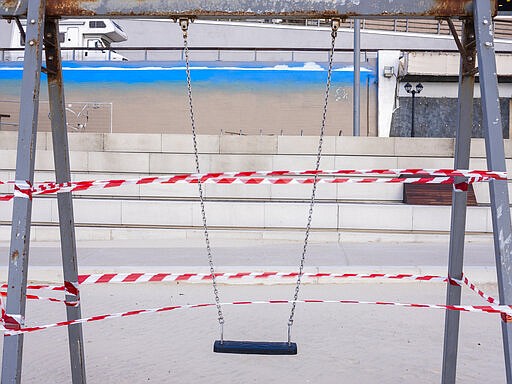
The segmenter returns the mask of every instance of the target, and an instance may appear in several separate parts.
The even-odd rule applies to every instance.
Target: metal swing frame
[[[493,0],[369,0],[351,0],[335,3],[330,0],[279,0],[275,1],[233,0],[221,3],[212,0],[0,0],[0,18],[27,18],[27,24],[24,68],[21,89],[21,103],[15,180],[33,182],[41,71],[47,72],[49,91],[56,176],[58,182],[70,181],[69,150],[67,139],[64,94],[58,35],[58,18],[66,17],[204,18],[248,18],[252,17],[307,18],[376,18],[380,17],[433,18],[460,18],[465,22],[462,39],[454,36],[461,54],[459,84],[458,123],[456,134],[454,168],[463,169],[469,167],[473,95],[475,76],[479,72],[487,163],[489,170],[506,171],[501,117],[498,102],[498,88],[492,26],[492,17],[497,13],[497,2]],[[25,310],[32,204],[30,199],[16,197],[14,201],[9,262],[7,314],[23,319]],[[509,195],[506,181],[493,180],[489,183],[495,254],[500,304],[512,304],[512,236]],[[450,239],[448,275],[456,280],[462,277],[467,198],[466,191],[453,192]],[[58,194],[59,218],[64,275],[65,282],[77,282],[76,244],[74,230],[72,196],[68,193]],[[446,311],[442,379],[443,383],[455,383],[460,313]],[[1,383],[20,383],[23,351],[23,335],[4,337]],[[74,384],[86,382],[82,328],[79,324],[68,327],[72,377]],[[502,333],[507,383],[512,384],[512,319],[502,315]],[[447,304],[460,304],[461,287],[447,284]],[[66,307],[69,321],[81,317],[80,307]],[[46,69],[42,68],[43,41],[47,56]],[[475,57],[478,56],[479,68],[475,67]]]

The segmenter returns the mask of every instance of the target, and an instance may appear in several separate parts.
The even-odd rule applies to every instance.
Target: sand
[[[443,310],[432,310],[361,305],[325,304],[298,305],[292,339],[298,343],[298,356],[246,356],[213,354],[212,343],[219,336],[215,308],[178,311],[104,321],[84,326],[87,378],[89,383],[169,383],[173,382],[192,383],[431,383],[440,381],[443,343],[444,314]],[[176,304],[209,302],[213,300],[210,285],[201,284],[153,283],[155,284],[83,286],[83,315],[91,315]],[[465,383],[504,382],[505,378],[499,318],[495,315],[463,313],[461,317],[461,338],[459,346],[458,380]],[[301,298],[386,300],[406,302],[443,303],[445,299],[445,284],[408,282],[398,283],[372,283],[310,284],[302,286]],[[60,328],[25,335],[23,383],[70,383],[66,328]],[[225,339],[244,339],[285,341],[289,305],[225,307]],[[293,293],[293,285],[225,286],[221,287],[222,300],[290,299]],[[56,304],[29,301],[27,309],[27,323],[42,324],[65,319],[64,308]],[[483,304],[482,299],[466,289],[462,302],[469,304]],[[496,290],[496,285],[483,285],[484,289],[493,295]]]

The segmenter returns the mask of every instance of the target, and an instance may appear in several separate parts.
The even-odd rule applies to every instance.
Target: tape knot
[[[30,181],[15,181],[14,190],[14,196],[17,197],[27,198],[31,200],[32,200],[33,189]]]
[[[78,296],[79,294],[78,284],[77,282],[75,283],[67,281],[64,282],[65,291],[70,294],[73,295]]]
[[[21,315],[14,315],[4,314],[2,321],[3,321],[4,325],[4,327],[8,330],[19,330],[21,329],[22,317]]]
[[[469,183],[467,182],[462,182],[460,183],[455,183],[454,186],[454,191],[457,192],[467,192],[469,187]]]

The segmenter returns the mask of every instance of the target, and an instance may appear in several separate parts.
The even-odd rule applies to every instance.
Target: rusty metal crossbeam
[[[47,16],[54,17],[100,17],[104,18],[121,17],[152,18],[172,18],[186,16],[197,18],[249,17],[312,18],[327,18],[338,17],[342,18],[359,17],[463,17],[472,15],[472,0],[338,0],[229,0],[225,1],[211,0],[47,0]],[[5,17],[26,15],[28,0],[0,0],[0,16]],[[497,1],[492,0],[492,4],[495,14],[497,11]]]

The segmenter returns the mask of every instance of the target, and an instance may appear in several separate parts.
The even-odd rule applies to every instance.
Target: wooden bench
[[[451,205],[452,201],[453,185],[443,184],[404,184],[403,193],[403,203],[414,205]],[[467,201],[467,206],[478,206],[473,187],[470,183],[468,190]],[[402,175],[399,177],[428,177],[428,175],[414,175]]]

